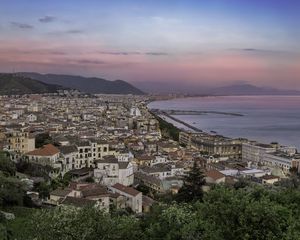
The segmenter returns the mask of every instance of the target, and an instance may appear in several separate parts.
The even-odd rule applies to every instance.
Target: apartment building
[[[10,151],[15,152],[20,154],[24,154],[28,152],[33,151],[35,148],[35,137],[31,135],[27,129],[23,129],[19,130],[16,130],[11,132],[6,135],[8,143],[8,151]]]
[[[191,139],[187,138],[187,140],[181,140],[183,141],[187,141],[188,144],[190,142],[192,148],[196,149],[205,154],[212,156],[216,155],[216,156],[236,159],[240,159],[242,156],[242,143],[246,141],[243,139],[233,139],[218,135],[212,135],[205,133],[196,133],[198,134],[193,134],[191,135]],[[184,134],[181,138],[183,139]]]
[[[246,162],[257,163],[261,163],[264,159],[266,153],[271,153],[276,151],[276,149],[273,145],[267,144],[263,144],[255,142],[252,142],[248,143],[243,143],[242,146],[242,160]]]

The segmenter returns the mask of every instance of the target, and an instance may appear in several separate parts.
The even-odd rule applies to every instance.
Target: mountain
[[[67,89],[63,87],[62,87],[58,85],[51,84],[47,84],[43,82],[31,79],[27,77],[15,75],[16,74],[0,73],[0,95],[17,95],[28,94],[49,93],[54,93],[58,91],[56,90]]]
[[[264,87],[260,87],[249,84],[235,84],[237,85],[233,85],[216,88],[208,90],[208,93],[212,95],[300,95],[300,91],[294,90],[285,90],[273,88]]]
[[[31,78],[33,79],[41,81],[48,84],[57,84],[68,88],[77,89],[83,92],[97,94],[127,94],[142,95],[145,93],[140,90],[132,85],[122,80],[109,81],[105,79],[99,78],[90,78],[79,76],[68,75],[46,74],[33,73],[27,72],[19,73],[17,74]]]
[[[172,93],[177,94],[182,94],[194,96],[213,95],[300,95],[300,90],[286,90],[267,87],[261,87],[253,85],[246,83],[239,83],[227,85],[219,87],[215,87],[209,86],[209,82],[203,82],[201,86],[201,84],[189,83],[185,81],[171,82],[147,82],[136,82],[135,85],[146,92],[158,94],[168,94]]]

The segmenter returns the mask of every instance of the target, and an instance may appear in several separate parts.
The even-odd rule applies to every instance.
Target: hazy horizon
[[[207,0],[165,1],[161,2],[129,0],[108,2],[92,0],[87,2],[82,0],[66,1],[55,0],[50,2],[18,0],[5,1],[0,2],[0,72],[30,72],[67,74],[105,78],[110,80],[121,79],[139,86],[154,85],[160,84],[159,88],[172,88],[189,90],[214,86],[226,86],[241,82],[258,86],[266,86],[284,89],[300,89],[300,31],[299,27],[300,17],[300,2],[295,0],[269,0],[265,1],[253,0]]]

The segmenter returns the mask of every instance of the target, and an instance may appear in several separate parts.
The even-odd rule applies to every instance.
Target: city
[[[300,240],[300,19],[300,0],[166,0],[162,1],[144,0],[92,0],[52,1],[1,0],[0,8],[0,240]]]

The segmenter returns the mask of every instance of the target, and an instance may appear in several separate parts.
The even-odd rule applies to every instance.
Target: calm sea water
[[[257,140],[263,143],[269,143],[275,141],[285,145],[296,146],[300,151],[300,96],[228,96],[224,97],[203,97],[176,99],[164,101],[158,101],[150,103],[149,107],[159,109],[189,110],[206,111],[216,111],[241,114],[244,116],[237,116],[214,114],[210,113],[201,115],[176,115],[175,117],[203,130],[208,132],[213,131],[225,136],[232,137],[245,137],[252,140]]]

